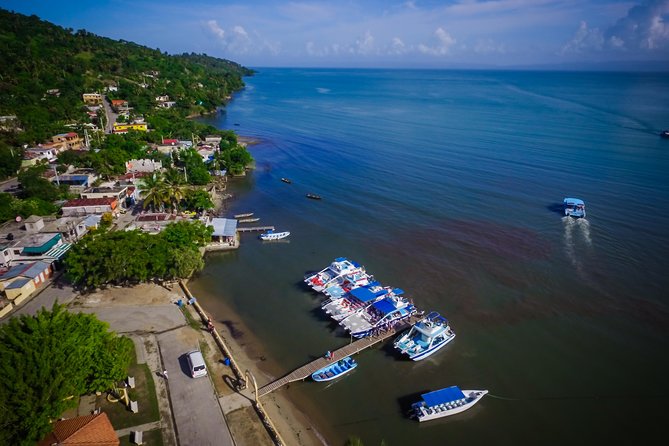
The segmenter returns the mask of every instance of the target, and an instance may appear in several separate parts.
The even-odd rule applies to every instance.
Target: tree
[[[47,165],[37,165],[29,168],[19,173],[18,180],[22,187],[21,194],[22,198],[28,198],[35,197],[47,201],[52,202],[58,199],[60,195],[59,188],[42,176],[47,169]]]
[[[20,168],[23,151],[20,149],[13,148],[4,142],[0,141],[0,180],[14,176]]]
[[[193,190],[188,190],[185,194],[183,201],[183,208],[196,211],[202,211],[214,208],[214,204],[211,199],[210,194],[206,190],[200,189]]]
[[[108,324],[97,319],[95,315],[68,312],[63,305],[54,304],[51,310],[42,309],[34,316],[24,315],[12,318],[0,328],[0,373],[3,378],[0,382],[0,408],[4,408],[2,417],[5,424],[0,440],[4,444],[33,445],[51,429],[50,421],[59,418],[65,410],[76,405],[77,399],[71,397],[109,389],[113,384],[126,376],[133,352],[132,341],[108,331]]]
[[[213,227],[205,225],[199,221],[180,221],[180,222],[169,224],[159,235],[169,246],[177,248],[183,248],[195,245],[198,246],[204,246],[211,241],[211,236],[213,232]]]

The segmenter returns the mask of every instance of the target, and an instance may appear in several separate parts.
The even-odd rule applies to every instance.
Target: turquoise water
[[[332,444],[342,444],[349,435],[359,435],[366,444],[468,443],[473,444],[584,444],[604,441],[637,443],[654,437],[669,419],[665,398],[669,397],[669,274],[669,141],[660,139],[657,132],[669,126],[669,76],[662,74],[450,71],[260,69],[223,112],[207,121],[263,141],[251,149],[258,168],[233,188],[236,197],[229,205],[228,214],[253,210],[262,222],[293,233],[285,243],[266,243],[244,234],[240,251],[208,256],[206,268],[192,285],[200,300],[215,312],[220,300],[233,307],[262,345],[258,354],[267,358],[267,367],[278,375],[349,341],[319,312],[319,297],[300,286],[305,271],[323,268],[335,257],[346,256],[361,262],[382,283],[403,288],[421,310],[437,310],[448,318],[458,337],[434,356],[416,364],[398,357],[387,344],[358,355],[359,368],[333,384],[299,382],[282,391],[296,400]],[[419,393],[455,384],[463,388],[489,388],[491,395],[462,415],[418,425],[403,414]],[[565,195],[585,199],[588,217],[578,221],[562,218],[560,204]],[[323,196],[322,202],[305,199],[307,191]]]

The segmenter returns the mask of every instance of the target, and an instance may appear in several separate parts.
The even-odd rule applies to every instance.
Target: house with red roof
[[[107,415],[103,411],[101,413],[62,420],[55,422],[53,429],[43,440],[38,443],[39,446],[120,446],[120,441]]]
[[[62,212],[64,217],[87,215],[92,214],[116,213],[119,203],[118,197],[106,197],[102,198],[82,198],[70,200],[65,203],[62,208]]]

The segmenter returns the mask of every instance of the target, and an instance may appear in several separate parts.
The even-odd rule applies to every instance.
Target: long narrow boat
[[[394,347],[402,353],[408,355],[410,359],[416,361],[424,359],[438,351],[455,338],[455,334],[450,327],[448,321],[437,312],[431,312],[418,322],[394,342]]]
[[[320,200],[323,198],[319,195],[311,193],[307,193],[306,196],[307,198],[316,200]]]
[[[351,371],[357,366],[357,362],[350,357],[346,357],[312,373],[312,379],[319,382],[332,380]]]
[[[260,220],[260,218],[256,217],[254,218],[243,218],[238,220],[238,223],[247,223],[256,222]]]
[[[252,212],[248,213],[235,214],[234,217],[236,219],[242,218],[249,217],[253,216],[255,214]]]
[[[421,395],[422,399],[412,405],[412,414],[421,422],[457,414],[469,409],[489,392],[486,390],[462,390],[457,386],[453,386],[438,390]]]

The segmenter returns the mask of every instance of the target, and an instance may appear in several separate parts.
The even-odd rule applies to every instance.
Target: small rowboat
[[[347,357],[342,359],[316,371],[312,375],[312,379],[317,382],[330,381],[351,371],[357,366],[357,362],[350,357]]]
[[[320,196],[315,194],[309,193],[307,193],[306,196],[308,198],[316,200],[320,200],[323,198]]]
[[[234,218],[237,219],[242,218],[254,216],[252,215],[255,213],[251,212],[250,213],[246,213],[238,214],[234,215]]]
[[[282,181],[289,184],[293,182],[290,179],[286,178],[281,178],[281,182]]]
[[[256,222],[260,220],[260,218],[244,218],[238,220],[238,223],[247,223]]]

